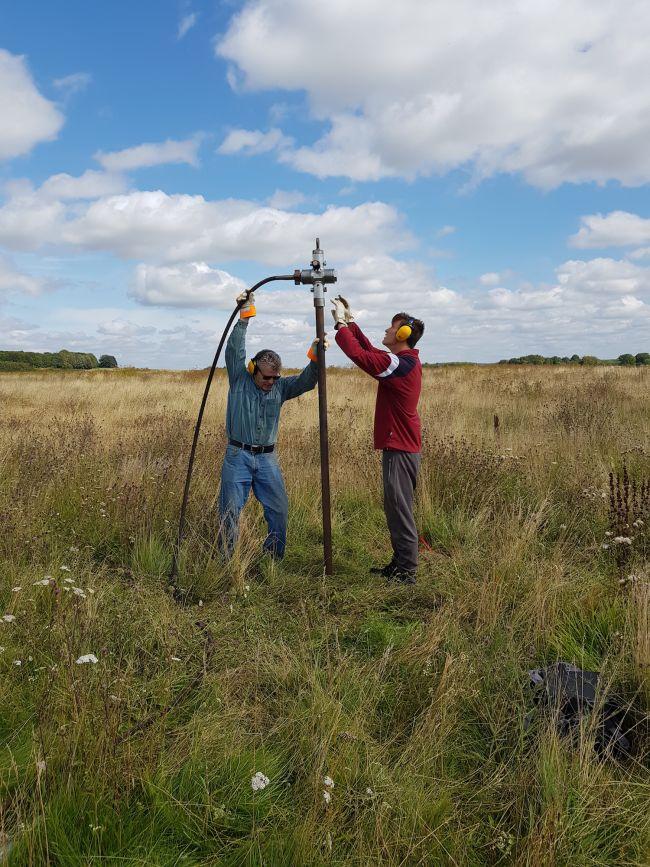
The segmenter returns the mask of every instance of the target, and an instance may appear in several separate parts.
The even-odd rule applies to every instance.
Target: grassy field
[[[224,567],[215,550],[215,497],[224,442],[225,379],[214,383],[195,470],[181,578],[194,602],[180,606],[168,594],[166,580],[192,430],[206,374],[128,371],[0,374],[0,609],[0,863],[11,865],[641,865],[649,862],[648,729],[640,725],[633,756],[620,760],[594,755],[594,722],[587,720],[573,740],[557,736],[551,721],[532,711],[526,670],[562,659],[602,672],[604,683],[633,705],[642,721],[650,699],[650,535],[640,487],[650,476],[650,369],[475,367],[426,370],[421,406],[425,437],[417,517],[426,544],[417,587],[389,587],[367,575],[370,565],[390,559],[381,503],[379,458],[370,447],[375,384],[356,371],[332,371],[329,378],[335,577],[322,578],[316,392],[284,406],[279,450],[291,502],[288,555],[279,566],[260,557],[263,524],[258,503],[248,504],[238,558]],[[614,471],[614,498],[610,503],[609,471]],[[623,465],[628,473],[626,512]]]

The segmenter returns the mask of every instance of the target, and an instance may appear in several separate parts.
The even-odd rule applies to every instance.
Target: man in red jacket
[[[346,300],[337,295],[332,312],[335,324],[337,344],[354,363],[377,380],[378,386],[374,424],[374,448],[382,450],[384,506],[394,556],[387,566],[370,570],[393,581],[408,584],[415,584],[418,561],[418,535],[413,512],[413,503],[421,450],[421,430],[417,407],[421,389],[422,370],[416,345],[425,330],[423,322],[405,313],[396,313],[382,341],[385,350],[373,347],[356,323]]]

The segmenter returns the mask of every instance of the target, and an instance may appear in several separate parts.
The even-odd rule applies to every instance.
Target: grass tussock
[[[224,448],[225,381],[221,372],[214,385],[197,456],[179,578],[193,604],[175,604],[166,583],[202,374],[126,371],[0,375],[0,563],[0,864],[17,865],[642,865],[649,852],[647,711],[650,698],[649,371],[640,369],[471,368],[426,370],[421,404],[425,441],[416,512],[423,542],[419,584],[397,589],[370,578],[368,566],[390,558],[381,504],[379,457],[370,449],[374,384],[355,371],[331,371],[329,393],[336,576],[325,580],[321,569],[317,402],[310,393],[284,407],[279,450],[291,503],[288,554],[280,565],[260,556],[264,517],[253,500],[246,506],[237,556],[225,565],[216,550],[218,472]],[[603,688],[633,707],[634,751],[628,758],[598,757],[594,750],[595,720],[585,719],[573,738],[560,737],[548,716],[533,713],[526,670],[562,659],[602,673]]]

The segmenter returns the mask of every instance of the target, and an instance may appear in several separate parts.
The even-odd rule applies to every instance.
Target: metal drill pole
[[[315,297],[316,334],[319,339],[318,360],[318,388],[319,410],[320,452],[322,501],[323,539],[325,574],[329,576],[333,574],[331,525],[331,511],[329,465],[328,423],[327,412],[326,363],[324,345],[325,339],[324,316],[324,305],[318,305]]]
[[[324,562],[326,576],[333,574],[331,528],[331,514],[327,407],[324,308],[325,303],[323,279],[326,275],[323,269],[324,255],[317,237],[312,256],[313,291],[316,323],[316,335],[319,340],[317,356],[318,372],[319,418],[320,448],[322,503]]]

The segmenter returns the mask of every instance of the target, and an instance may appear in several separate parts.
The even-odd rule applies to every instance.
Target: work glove
[[[315,363],[317,362],[318,354],[318,350],[319,338],[316,338],[312,343],[307,353],[309,360]],[[324,345],[326,351],[329,347],[329,341],[325,337]]]
[[[254,293],[252,291],[249,295],[246,290],[238,295],[236,299],[237,303],[244,301],[240,309],[240,320],[245,320],[255,316],[256,312]]]
[[[347,327],[348,323],[347,317],[348,313],[345,304],[338,295],[336,298],[332,299],[333,308],[331,312],[334,320],[335,328],[343,327]]]
[[[354,321],[354,316],[351,310],[350,306],[348,302],[344,297],[339,294],[336,298],[345,308],[345,319],[346,325]]]

